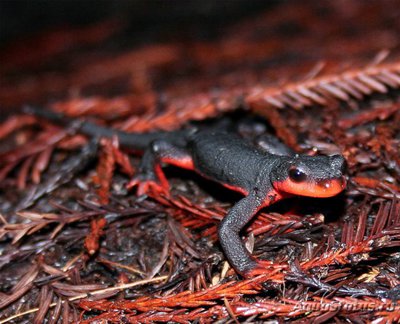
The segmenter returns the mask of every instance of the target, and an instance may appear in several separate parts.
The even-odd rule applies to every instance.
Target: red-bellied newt
[[[234,269],[243,276],[251,276],[266,270],[261,262],[254,259],[247,250],[239,235],[242,229],[261,208],[271,205],[281,199],[295,195],[311,197],[329,197],[339,194],[345,187],[346,183],[344,175],[345,161],[342,155],[322,156],[310,156],[295,153],[281,143],[272,149],[261,149],[237,135],[223,131],[190,129],[170,132],[136,133],[128,133],[108,128],[86,121],[80,121],[77,127],[78,131],[89,136],[104,137],[117,137],[121,146],[143,151],[143,155],[138,172],[134,179],[129,183],[129,187],[137,186],[137,195],[145,194],[149,189],[165,191],[169,186],[160,165],[164,163],[191,170],[228,188],[239,192],[245,196],[232,207],[219,226],[218,231],[219,241],[228,260]],[[47,110],[29,107],[27,111],[40,117],[62,124],[74,122],[60,114]]]

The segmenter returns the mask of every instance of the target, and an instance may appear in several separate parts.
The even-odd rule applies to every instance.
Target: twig
[[[116,290],[122,290],[131,288],[137,286],[144,285],[150,283],[166,280],[169,276],[161,276],[155,278],[142,280],[126,284],[123,284],[112,287],[102,289],[98,290],[88,293],[81,294],[73,297],[68,298],[67,302],[70,302],[85,298],[87,298]],[[0,324],[6,323],[14,319],[39,311],[39,308],[33,308],[28,310],[11,316],[0,320]],[[51,303],[49,307],[50,308],[56,307],[57,303]],[[62,302],[65,303],[65,301]]]

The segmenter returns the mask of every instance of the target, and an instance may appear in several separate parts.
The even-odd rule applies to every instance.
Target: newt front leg
[[[264,199],[254,191],[247,196],[234,205],[234,206],[225,217],[220,224],[218,231],[219,240],[222,247],[228,260],[234,267],[237,272],[244,276],[250,276],[253,271],[259,267],[258,262],[253,259],[243,243],[239,234],[242,229],[265,204],[265,199]]]

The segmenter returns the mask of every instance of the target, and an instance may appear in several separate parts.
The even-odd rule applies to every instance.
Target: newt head
[[[291,194],[310,197],[317,197],[321,198],[330,197],[336,195],[345,189],[346,181],[344,175],[346,166],[346,162],[342,155],[324,156],[307,156],[298,154],[285,159],[278,163],[271,173],[271,178],[272,184],[276,191],[282,194]]]

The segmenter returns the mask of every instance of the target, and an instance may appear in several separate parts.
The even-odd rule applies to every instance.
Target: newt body
[[[283,198],[295,195],[314,197],[331,197],[341,192],[345,187],[344,169],[345,161],[341,155],[325,156],[311,156],[296,154],[281,143],[276,143],[271,150],[264,145],[264,149],[255,146],[236,135],[224,132],[187,130],[172,132],[158,132],[143,134],[121,132],[83,121],[77,126],[79,131],[89,136],[106,137],[117,136],[121,145],[144,151],[138,174],[130,183],[130,187],[137,186],[138,195],[146,193],[151,188],[155,190],[168,190],[168,184],[160,165],[164,163],[195,171],[205,177],[215,181],[230,189],[240,192],[245,196],[232,207],[219,226],[218,233],[220,243],[229,262],[237,272],[245,276],[250,276],[266,270],[261,263],[253,259],[245,247],[239,235],[241,230],[259,210]],[[31,113],[59,123],[69,122],[65,117],[53,112],[34,108],[30,108]]]

